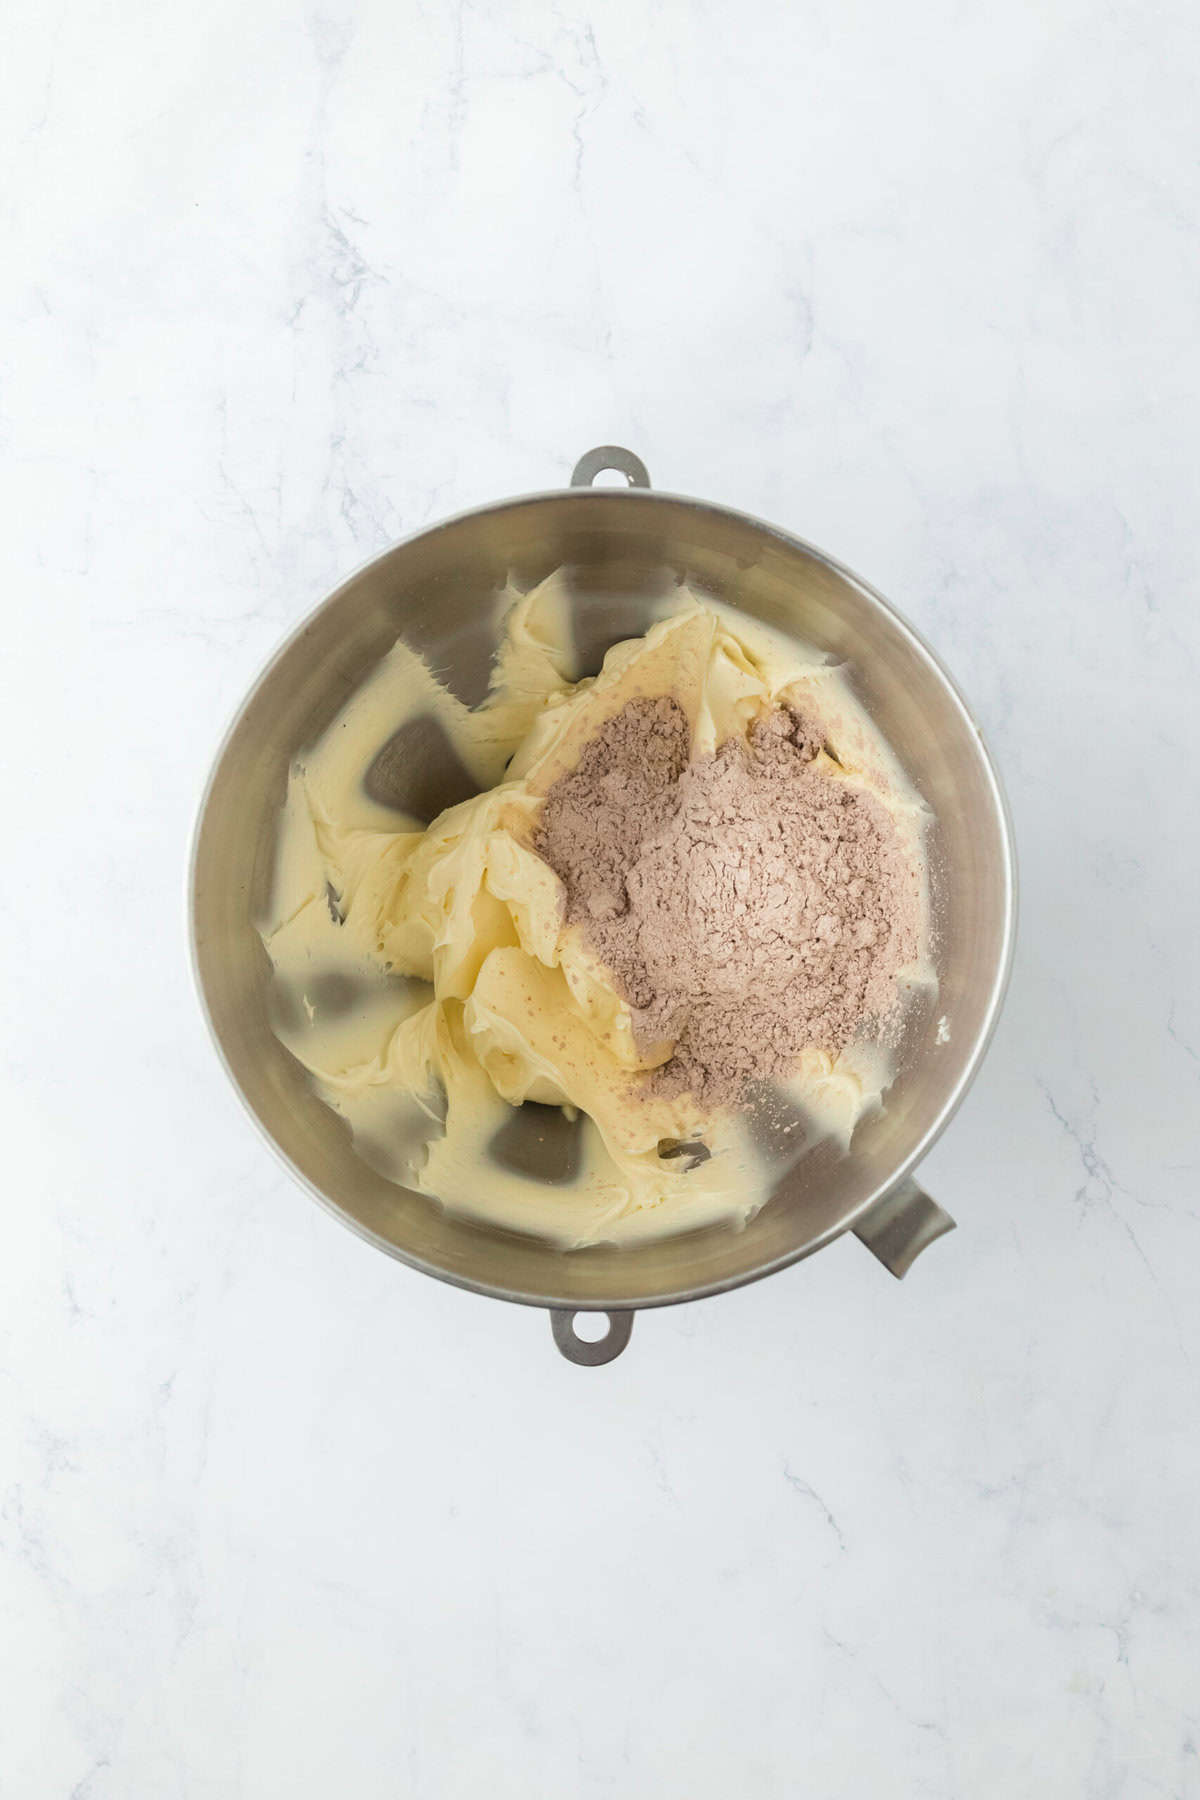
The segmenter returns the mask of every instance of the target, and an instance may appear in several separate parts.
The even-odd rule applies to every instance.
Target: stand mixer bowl
[[[569,489],[509,500],[460,515],[397,545],[354,574],[301,624],[260,675],[223,742],[200,809],[191,872],[191,932],[197,987],[222,1061],[253,1118],[300,1183],[353,1230],[416,1269],[486,1295],[550,1309],[558,1347],[576,1363],[606,1362],[626,1346],[634,1310],[700,1298],[758,1279],[814,1252],[852,1228],[896,1275],[953,1222],[916,1184],[911,1174],[956,1110],[983,1057],[1004,996],[1015,931],[1015,863],[1011,829],[996,772],[965,702],[929,648],[878,594],[827,555],[756,519],[709,503],[651,492],[644,467],[630,452],[608,445],[581,459]],[[391,1183],[355,1155],[346,1125],[317,1096],[306,1073],[271,1028],[271,965],[255,928],[268,911],[278,819],[292,760],[318,737],[399,636],[421,653],[460,698],[471,705],[484,697],[495,643],[494,599],[510,578],[525,589],[561,567],[567,569],[584,672],[594,672],[610,644],[646,629],[654,601],[683,582],[848,664],[853,687],[934,815],[927,839],[939,996],[908,1032],[885,1107],[861,1120],[848,1153],[820,1144],[786,1171],[768,1204],[744,1227],[716,1226],[635,1246],[564,1250],[538,1238],[457,1218],[428,1196]],[[414,750],[401,779],[437,792],[436,739],[430,736],[429,764]],[[608,1335],[596,1343],[575,1333],[575,1313],[607,1312]],[[626,490],[589,485],[606,468],[625,475]],[[530,1120],[527,1162],[536,1169],[536,1125]]]

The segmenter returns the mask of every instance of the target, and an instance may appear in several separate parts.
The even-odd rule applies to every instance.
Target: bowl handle
[[[577,463],[571,477],[571,487],[585,487],[593,485],[597,475],[605,471],[613,471],[624,475],[629,486],[636,488],[650,488],[651,482],[645,463],[635,454],[619,446],[609,445],[595,448],[584,454]]]
[[[920,1253],[939,1237],[955,1228],[955,1221],[909,1177],[867,1212],[853,1228],[856,1235],[894,1276],[902,1278]]]
[[[598,1366],[614,1360],[627,1346],[632,1331],[633,1313],[627,1310],[606,1313],[610,1329],[603,1338],[593,1341],[579,1337],[574,1330],[574,1320],[578,1315],[576,1311],[554,1309],[550,1314],[552,1332],[555,1344],[566,1359],[580,1366]]]

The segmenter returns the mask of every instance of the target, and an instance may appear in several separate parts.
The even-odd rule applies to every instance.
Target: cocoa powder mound
[[[897,1009],[896,973],[919,954],[920,881],[886,809],[874,794],[837,774],[819,754],[823,736],[815,723],[786,708],[764,715],[745,739],[731,738],[713,754],[689,762],[690,724],[675,700],[665,698],[631,700],[586,746],[576,767],[551,786],[541,816],[534,847],[564,882],[566,921],[577,925],[631,1008],[638,1044],[673,1041],[675,1054],[649,1080],[660,1094],[691,1093],[704,1106],[744,1101],[753,1087],[790,1071],[803,1048],[814,1046],[836,1055],[865,1027],[876,1029]]]

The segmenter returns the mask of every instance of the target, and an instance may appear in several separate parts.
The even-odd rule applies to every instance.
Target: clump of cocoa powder
[[[549,789],[534,845],[564,884],[566,915],[609,969],[615,988],[630,1005],[638,1043],[674,1042],[674,1055],[649,1079],[661,1094],[692,1093],[703,1106],[742,1101],[754,1085],[789,1072],[806,1046],[840,1052],[866,1025],[881,1023],[897,1008],[896,974],[919,955],[920,878],[882,801],[819,757],[823,737],[817,726],[786,707],[764,715],[744,739],[732,738],[712,754],[691,762],[688,718],[672,698],[631,700],[586,746],[576,767]]]

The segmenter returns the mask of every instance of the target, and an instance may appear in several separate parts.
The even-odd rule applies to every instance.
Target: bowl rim
[[[277,1160],[322,1209],[362,1239],[413,1270],[468,1292],[544,1310],[618,1312],[647,1310],[704,1299],[750,1285],[810,1257],[859,1224],[914,1171],[954,1118],[974,1081],[993,1038],[1011,976],[1018,924],[1018,878],[1016,845],[1009,803],[985,735],[955,680],[921,632],[874,587],[845,564],[800,536],[743,510],[657,488],[574,486],[538,490],[467,508],[411,532],[360,562],[326,595],[306,611],[270,653],[234,709],[218,743],[194,813],[186,872],[187,942],[192,983],[212,1044],[244,1111]],[[618,1290],[580,1305],[578,1297],[520,1290],[450,1270],[399,1246],[356,1219],[297,1166],[258,1114],[232,1067],[211,1012],[201,970],[196,915],[196,887],[200,842],[210,799],[227,750],[250,706],[274,670],[319,615],[336,604],[369,568],[413,544],[478,517],[568,497],[589,504],[624,507],[652,507],[668,503],[748,526],[792,552],[800,551],[854,587],[886,616],[943,685],[976,742],[1000,829],[1003,851],[1002,940],[981,1025],[958,1078],[943,1107],[905,1159],[847,1215],[812,1240],[769,1259],[749,1271],[705,1281],[675,1291],[632,1298]],[[638,1246],[623,1247],[622,1256],[637,1256]],[[421,1195],[437,1206],[436,1197]]]

